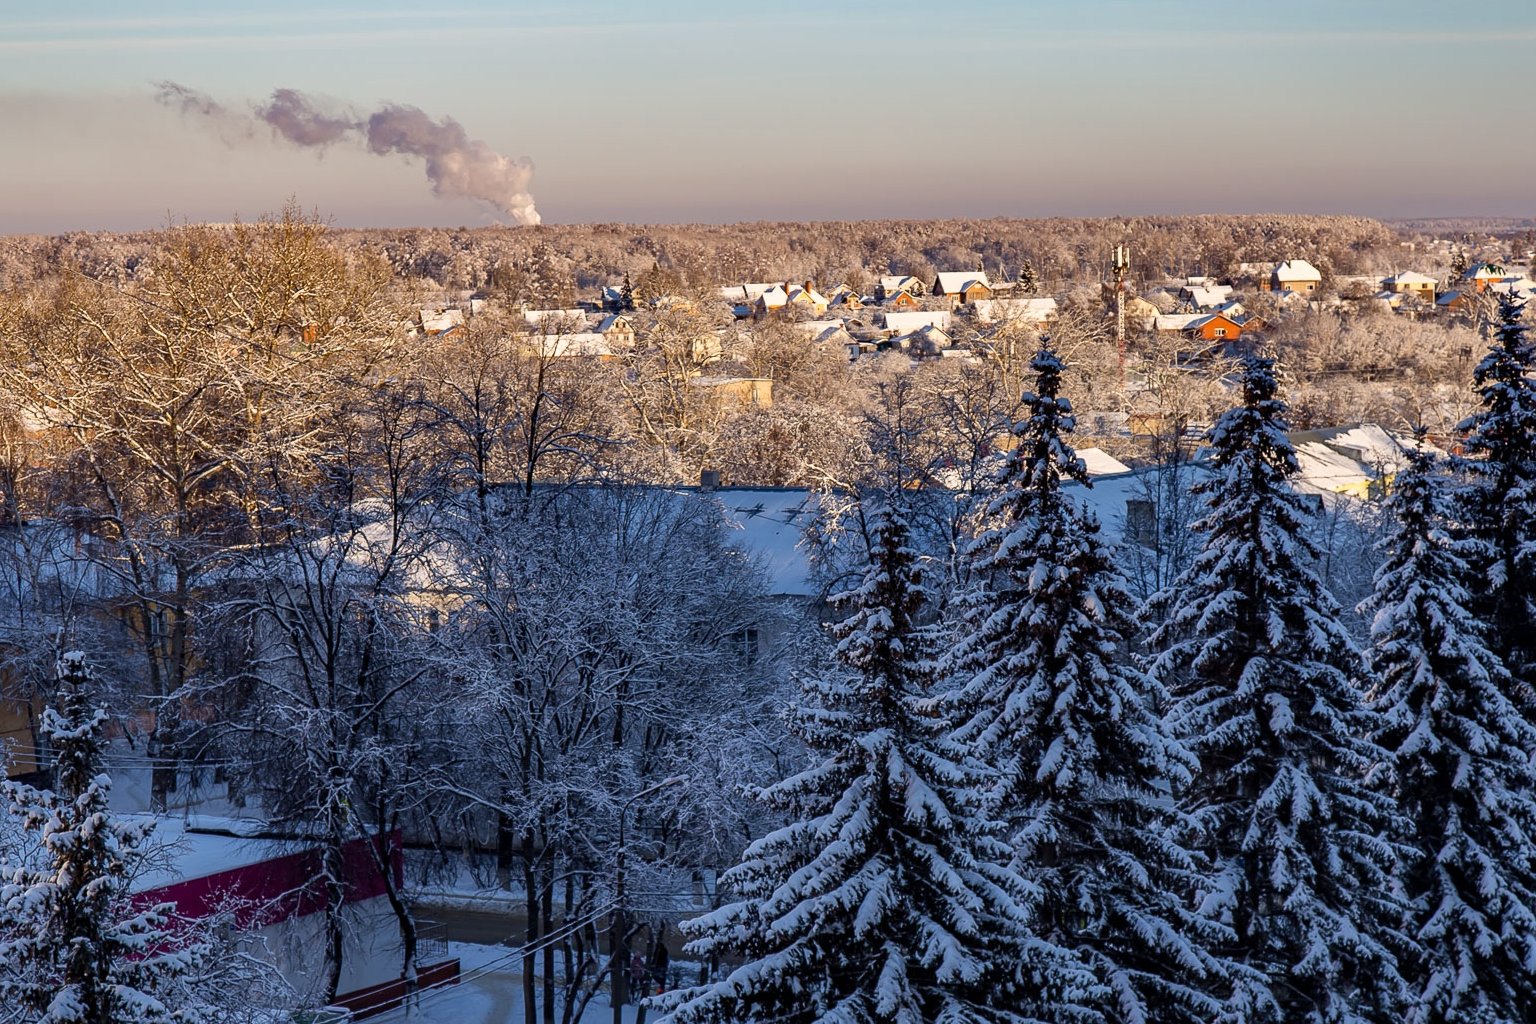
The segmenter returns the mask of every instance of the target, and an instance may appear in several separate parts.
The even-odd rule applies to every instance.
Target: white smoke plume
[[[253,105],[250,115],[230,110],[205,94],[171,81],[157,83],[156,101],[187,116],[215,124],[221,131],[252,135],[256,126],[267,126],[273,135],[300,147],[322,149],[339,143],[356,142],[378,155],[400,154],[420,158],[437,196],[464,197],[484,202],[519,224],[536,226],[541,220],[528,189],[535,168],[526,157],[514,160],[502,155],[482,141],[470,139],[462,125],[450,118],[435,120],[416,107],[391,103],[366,116],[348,112],[328,113],[302,92],[284,88],[275,90],[267,103]]]

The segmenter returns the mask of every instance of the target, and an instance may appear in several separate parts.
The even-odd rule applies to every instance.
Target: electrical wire
[[[448,987],[481,978],[498,971],[505,965],[539,952],[600,920],[611,912],[616,904],[610,903],[592,911],[586,916],[575,921],[569,921],[534,942],[514,949],[455,977],[418,988],[414,994],[417,1007],[423,1002],[433,1002],[436,998],[449,994]],[[405,1011],[406,1007],[402,1006],[387,1012]]]

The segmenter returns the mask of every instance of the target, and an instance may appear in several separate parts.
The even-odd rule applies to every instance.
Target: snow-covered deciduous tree
[[[1237,984],[1228,1011],[1235,1020],[1300,1022],[1397,1020],[1403,985],[1388,941],[1401,910],[1393,888],[1394,850],[1381,838],[1394,816],[1389,798],[1366,787],[1365,772],[1385,755],[1367,739],[1373,722],[1358,686],[1365,665],[1311,563],[1316,551],[1303,533],[1310,512],[1286,479],[1298,470],[1295,452],[1285,435],[1272,361],[1251,356],[1242,363],[1242,404],[1223,414],[1207,434],[1215,474],[1197,485],[1209,512],[1194,528],[1205,534],[1205,546],[1193,564],[1161,598],[1172,610],[1152,641],[1163,648],[1152,666],[1177,697],[1169,722],[1201,760],[1185,798],[1197,840],[1215,861],[1221,877],[1206,904],[1237,933],[1231,955],[1267,976],[1267,985]]]
[[[738,957],[742,964],[715,983],[680,992],[661,1003],[677,1023],[734,1021],[833,1022],[1019,1021],[1028,1017],[1027,1005],[1074,993],[1020,992],[1016,979],[1030,976],[1031,951],[1020,941],[1036,894],[1009,870],[988,863],[1004,855],[988,823],[974,813],[971,773],[939,753],[947,723],[927,708],[926,692],[932,681],[933,631],[919,624],[925,595],[905,524],[893,511],[885,507],[868,513],[869,565],[860,585],[836,599],[852,612],[836,629],[839,667],[805,683],[806,702],[794,710],[793,728],[823,760],[813,767],[762,791],[762,799],[791,813],[793,823],[756,841],[723,880],[740,899],[684,925],[694,955]]]
[[[0,1020],[40,1024],[152,1024],[204,1020],[210,1010],[183,985],[209,951],[203,944],[180,941],[168,927],[172,906],[132,907],[129,886],[151,827],[116,820],[108,809],[109,778],[103,773],[101,742],[106,713],[92,705],[91,676],[83,653],[65,653],[58,665],[59,708],[44,711],[43,728],[58,757],[57,793],[8,782],[3,789],[10,810],[41,845],[29,863],[8,865],[0,892]]]
[[[1411,934],[1420,947],[1406,971],[1412,992],[1411,1024],[1529,1021],[1536,1015],[1536,983],[1530,966],[1536,962],[1536,774],[1526,753],[1536,747],[1536,732],[1509,698],[1509,674],[1487,645],[1488,627],[1468,611],[1469,552],[1477,543],[1451,535],[1453,510],[1445,481],[1436,475],[1433,455],[1422,447],[1422,440],[1407,468],[1397,474],[1389,504],[1397,525],[1381,546],[1387,558],[1376,576],[1376,591],[1360,608],[1373,614],[1371,659],[1381,687],[1375,701],[1382,718],[1377,740],[1388,751],[1391,789],[1413,827],[1410,856],[1402,871]]]
[[[1527,341],[1522,302],[1506,294],[1498,299],[1498,321],[1489,351],[1473,372],[1473,380],[1484,407],[1460,425],[1468,433],[1460,466],[1480,480],[1480,486],[1468,489],[1465,517],[1484,549],[1473,564],[1487,580],[1474,598],[1474,610],[1496,626],[1488,639],[1522,689],[1522,700],[1530,706],[1536,675],[1536,525],[1536,382],[1528,376],[1536,363],[1536,349]]]
[[[1166,733],[1156,707],[1161,695],[1150,679],[1130,666],[1124,652],[1133,607],[1111,545],[1099,534],[1100,527],[1062,487],[1064,481],[1088,482],[1084,466],[1065,438],[1074,425],[1069,402],[1059,396],[1063,363],[1047,349],[1034,356],[1035,388],[1023,396],[1031,415],[1013,428],[1018,440],[988,510],[990,522],[968,553],[980,588],[965,601],[971,631],[957,646],[948,667],[963,685],[950,699],[961,720],[953,740],[992,772],[986,809],[1015,828],[1013,866],[1042,896],[1033,931],[1041,942],[1068,952],[1069,970],[1091,969],[1096,984],[1081,1012],[1085,1019],[1122,1022],[1206,1020],[1219,1008],[1228,972],[1209,948],[1226,938],[1225,928],[1192,912],[1202,876],[1200,860],[1172,839],[1171,791],[1190,778],[1195,760]]]

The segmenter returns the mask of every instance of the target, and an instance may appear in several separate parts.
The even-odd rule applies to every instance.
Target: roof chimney
[[[721,479],[721,472],[718,470],[701,470],[700,479],[700,491],[712,491],[719,488]]]

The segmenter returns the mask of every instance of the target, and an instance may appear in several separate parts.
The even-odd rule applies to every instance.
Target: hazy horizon
[[[1348,6],[1305,0],[1280,12],[1204,1],[969,2],[937,15],[911,2],[841,4],[834,12],[799,0],[744,14],[686,0],[634,9],[592,0],[555,7],[466,3],[439,13],[404,4],[272,3],[248,12],[206,13],[192,3],[156,0],[131,17],[98,0],[61,17],[4,15],[0,99],[0,233],[146,229],[174,220],[253,219],[295,197],[342,227],[471,227],[507,219],[484,201],[433,193],[424,159],[366,147],[358,131],[323,148],[299,147],[258,121],[234,131],[156,102],[156,82],[177,82],[245,121],[280,88],[300,90],[320,110],[360,127],[370,111],[399,105],[462,124],[465,137],[533,169],[528,189],[546,223],[663,223],[1330,212],[1393,219],[1536,217],[1536,135],[1508,115],[1536,96],[1536,4],[1486,3],[1442,32],[1444,5],[1418,0]]]

